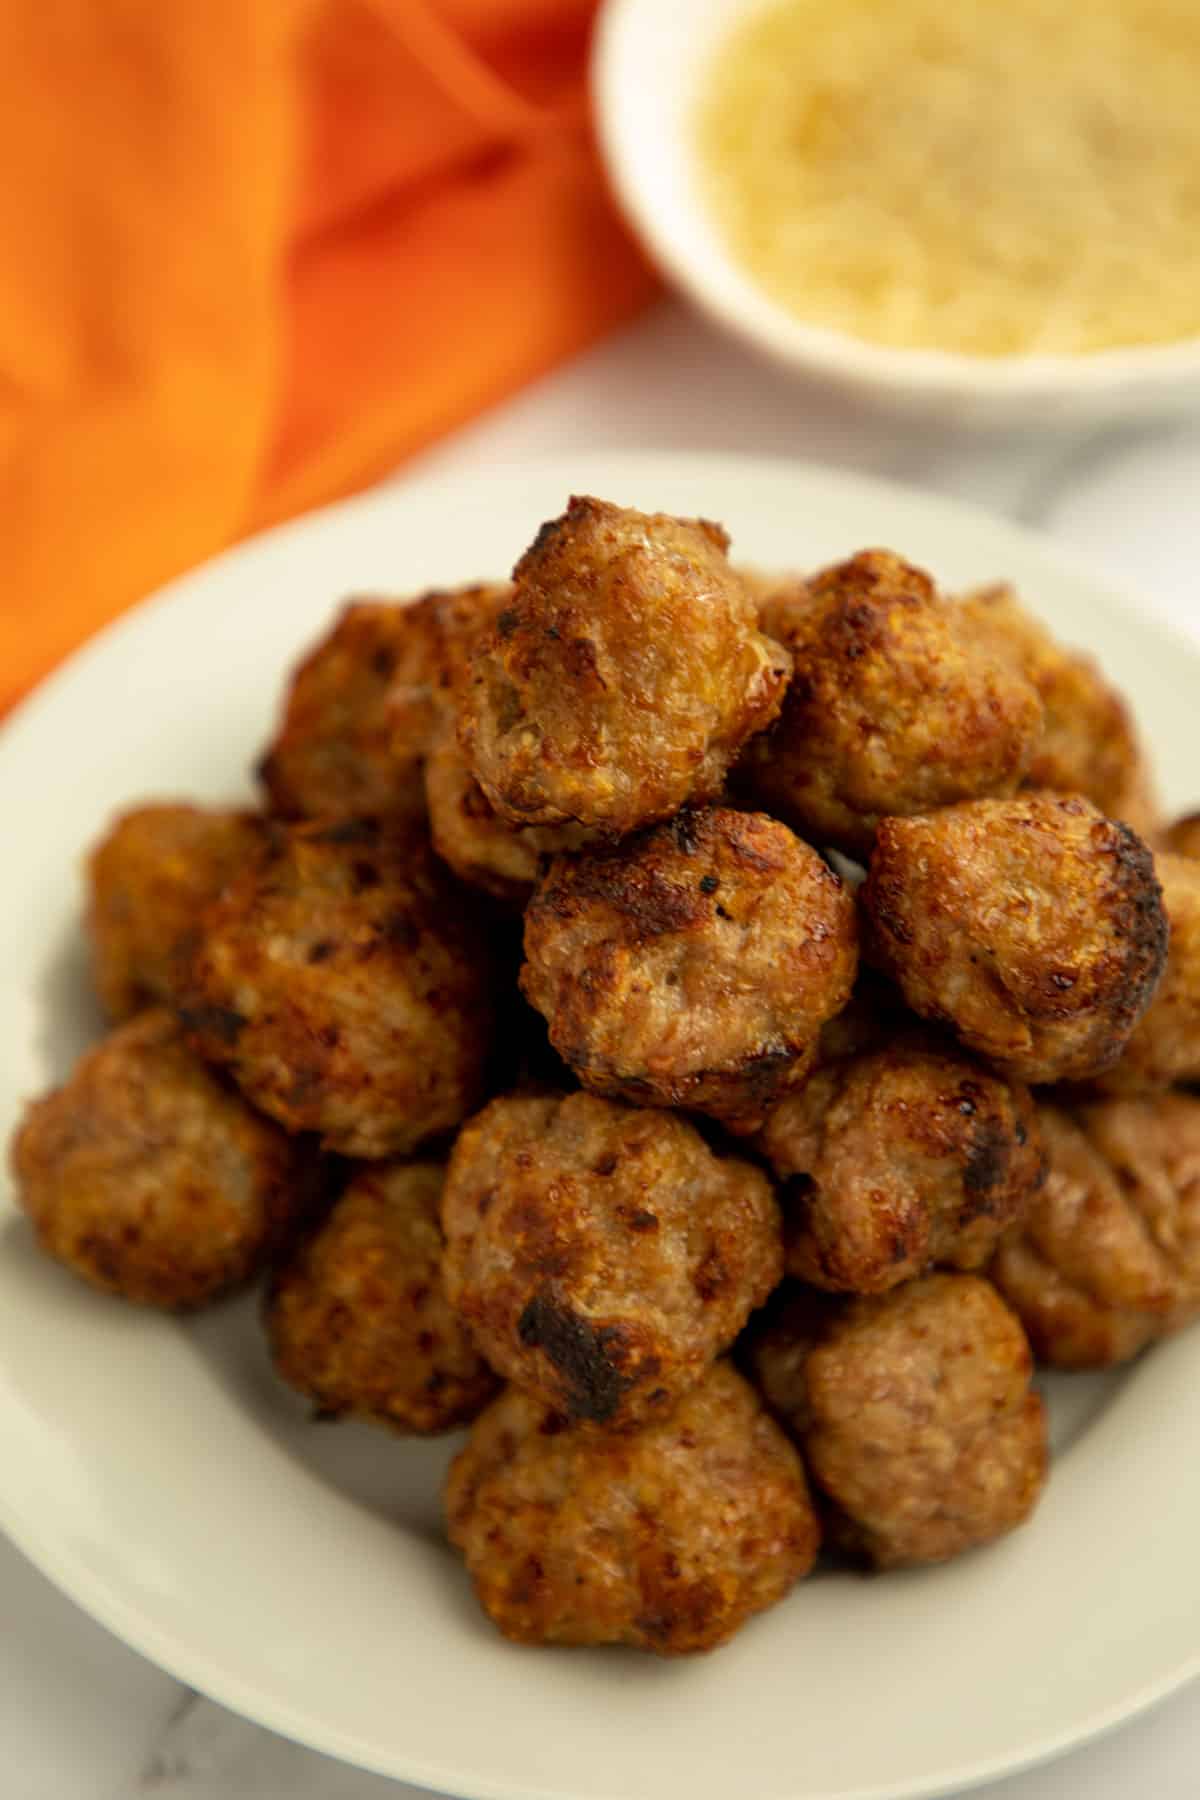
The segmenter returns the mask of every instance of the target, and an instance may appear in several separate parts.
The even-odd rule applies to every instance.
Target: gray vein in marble
[[[185,1765],[172,1746],[186,1721],[203,1698],[193,1690],[184,1688],[165,1720],[162,1730],[151,1749],[139,1776],[138,1792],[150,1793],[162,1790],[186,1773]]]
[[[194,1693],[186,1691],[161,1728],[134,1788],[113,1796],[113,1800],[257,1800],[433,1800],[426,1792],[355,1768],[319,1754],[263,1728]]]

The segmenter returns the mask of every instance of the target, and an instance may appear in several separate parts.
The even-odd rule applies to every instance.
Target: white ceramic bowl
[[[712,317],[760,350],[803,373],[823,377],[856,397],[947,422],[996,426],[1075,424],[1183,414],[1200,407],[1200,338],[1155,348],[991,359],[947,351],[903,350],[876,345],[843,333],[802,323],[770,298],[740,267],[724,247],[701,199],[691,147],[691,120],[697,91],[714,54],[735,21],[762,0],[607,0],[599,21],[591,75],[600,140],[618,200],[648,249],[667,275]]]

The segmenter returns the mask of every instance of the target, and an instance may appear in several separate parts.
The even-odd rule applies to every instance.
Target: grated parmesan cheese
[[[696,116],[696,141],[707,198],[733,254],[774,298],[799,317],[886,345],[937,347],[993,356],[1152,344],[1200,335],[1200,0],[776,0],[739,24],[711,68]]]

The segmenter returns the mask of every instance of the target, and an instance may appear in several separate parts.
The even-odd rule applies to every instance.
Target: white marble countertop
[[[983,439],[865,417],[754,360],[674,303],[666,303],[632,328],[523,394],[406,470],[474,475],[537,452],[562,452],[565,483],[575,449],[622,447],[712,449],[795,455],[876,473],[986,504],[1073,543],[1177,626],[1200,638],[1200,587],[1193,572],[1200,553],[1200,425]],[[289,1800],[420,1800],[416,1790],[336,1764],[230,1714],[152,1667],[93,1625],[0,1540],[0,1795],[6,1800]],[[1200,1689],[1199,1684],[1105,1739],[1035,1771],[975,1790],[979,1800],[1125,1800],[1138,1791],[1160,1800],[1193,1800],[1200,1791]]]

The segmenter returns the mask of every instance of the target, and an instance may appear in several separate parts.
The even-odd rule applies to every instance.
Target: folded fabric
[[[0,518],[9,569],[0,603],[0,710],[81,639],[160,582],[251,529],[352,489],[629,316],[653,291],[653,279],[615,216],[589,135],[583,87],[592,0],[27,0],[10,0],[0,18]]]

